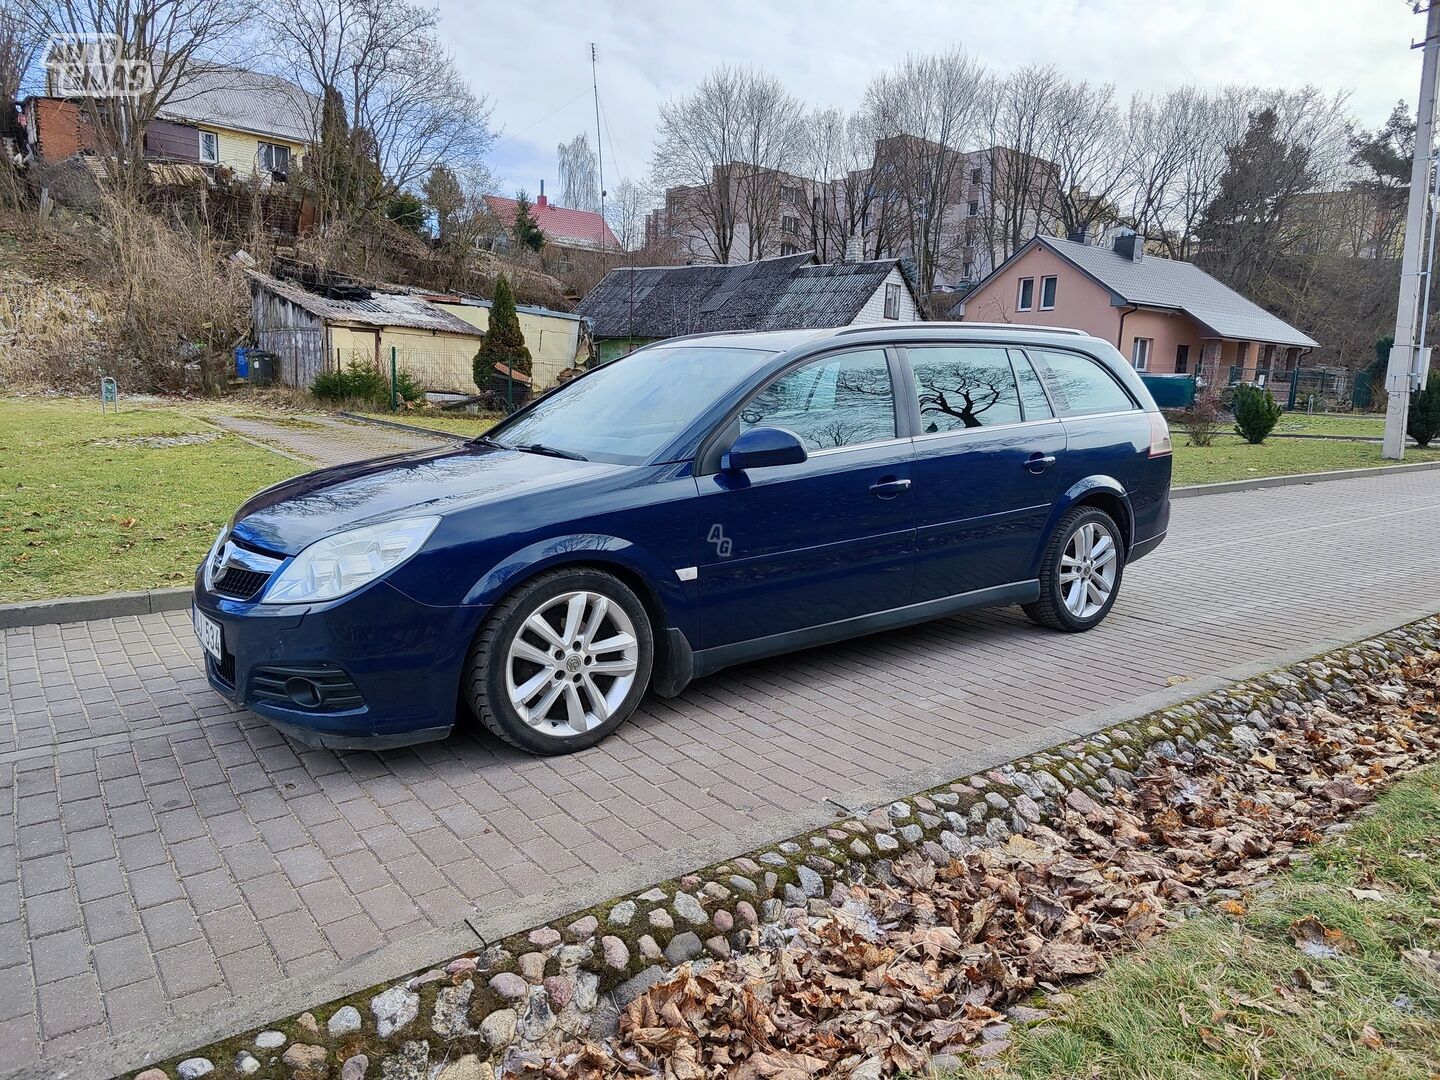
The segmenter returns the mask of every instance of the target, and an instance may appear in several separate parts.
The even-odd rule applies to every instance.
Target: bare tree
[[[872,181],[880,194],[877,232],[894,236],[890,248],[915,259],[923,289],[930,290],[941,270],[942,255],[949,255],[955,223],[947,212],[957,204],[966,158],[964,151],[976,132],[982,129],[987,88],[983,68],[969,54],[958,48],[941,54],[909,57],[896,67],[872,79],[866,91],[863,107],[877,139]]]
[[[481,162],[493,142],[488,101],[474,94],[441,44],[435,10],[400,0],[276,0],[265,8],[269,37],[288,75],[325,101],[326,108],[317,110],[313,142],[321,144],[315,174],[325,211],[330,214],[375,210],[380,199],[397,190],[417,187],[437,163],[463,170]],[[385,181],[372,193],[343,183],[362,156]]]
[[[869,179],[874,157],[874,140],[867,127],[863,114],[847,114],[838,108],[812,110],[804,124],[804,171],[811,189],[805,215],[812,244],[820,261],[829,262],[842,257],[851,238],[862,240],[875,190]]]
[[[743,253],[752,257],[762,249],[785,185],[779,175],[798,161],[800,105],[775,78],[753,69],[721,67],[709,72],[694,92],[661,104],[656,146],[652,156],[652,178],[657,187],[666,190],[667,212],[673,225],[695,238],[699,255],[717,263],[728,263],[735,251],[738,230],[744,226]]]
[[[606,207],[606,219],[619,244],[621,251],[631,252],[642,246],[645,238],[644,232],[645,218],[652,200],[644,190],[630,178],[623,178],[610,193]]]
[[[1049,160],[1058,95],[1064,91],[1060,76],[1052,66],[1028,66],[994,82],[987,102],[986,135],[989,146],[979,156],[975,167],[981,173],[980,203],[984,211],[983,232],[990,266],[997,266],[1041,230],[1042,224],[1053,211],[1058,182],[1054,164]]]
[[[597,155],[590,145],[586,134],[580,133],[567,143],[557,145],[557,159],[561,206],[593,212],[600,210],[600,196]]]
[[[26,20],[35,37],[97,35],[113,41],[130,72],[144,71],[149,77],[132,79],[123,94],[93,83],[84,59],[78,72],[86,87],[82,99],[85,116],[106,160],[117,192],[135,194],[144,180],[144,145],[146,129],[168,102],[183,99],[201,77],[223,75],[253,16],[253,10],[230,0],[132,0],[119,4],[104,0],[47,0],[26,10]],[[60,52],[47,53],[47,63],[60,59]]]
[[[1057,170],[1054,212],[1065,234],[1089,233],[1093,227],[1118,221],[1133,172],[1129,165],[1130,151],[1127,133],[1121,119],[1112,84],[1093,85],[1084,80],[1059,86],[1053,100],[1050,154]]]
[[[41,41],[20,0],[0,0],[0,107],[9,107],[9,103],[20,98],[22,85],[40,53]]]

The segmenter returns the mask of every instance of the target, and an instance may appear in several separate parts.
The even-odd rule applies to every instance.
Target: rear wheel
[[[602,570],[556,570],[531,579],[500,603],[488,618],[472,650],[464,683],[473,711],[493,734],[529,752],[546,755],[565,754],[594,745],[621,725],[634,711],[648,686],[653,660],[653,633],[645,607],[627,586]]]
[[[1122,533],[1112,518],[1098,508],[1082,506],[1069,511],[1056,527],[1043,559],[1039,578],[1041,595],[1037,601],[1023,605],[1024,612],[1039,625],[1075,633],[1091,629],[1103,620],[1115,602],[1123,576],[1124,550]]]

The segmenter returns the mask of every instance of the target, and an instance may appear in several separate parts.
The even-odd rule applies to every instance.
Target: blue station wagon
[[[534,754],[563,754],[595,744],[626,721],[647,691],[673,697],[694,679],[741,662],[949,615],[972,606],[1019,604],[1036,623],[1066,632],[1093,629],[1114,606],[1126,565],[1154,549],[1167,534],[1172,451],[1167,427],[1141,381],[1111,344],[1073,331],[979,324],[891,324],[830,330],[719,334],[665,340],[595,369],[533,402],[471,443],[328,468],[265,489],[239,509],[196,574],[193,616],[212,686],[309,745],[382,748],[444,738],[466,708],[497,736]]]

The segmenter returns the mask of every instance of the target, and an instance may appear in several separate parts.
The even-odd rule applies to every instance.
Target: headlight
[[[270,604],[324,601],[345,595],[373,581],[413,556],[430,536],[440,519],[434,516],[398,520],[345,532],[317,541],[306,548],[274,577],[260,602]]]
[[[203,570],[203,582],[206,589],[212,589],[215,565],[220,551],[228,538],[230,527],[228,523],[221,527],[216,539],[207,554],[202,564]]]

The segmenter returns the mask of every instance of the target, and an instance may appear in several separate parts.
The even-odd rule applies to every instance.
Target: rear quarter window
[[[1110,371],[1101,363],[1084,355],[1059,351],[1027,349],[1044,379],[1061,416],[1079,416],[1139,409],[1138,405]]]

